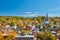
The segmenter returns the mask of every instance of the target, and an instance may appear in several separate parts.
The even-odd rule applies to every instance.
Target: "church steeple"
[[[49,24],[48,19],[48,14],[47,12],[45,20],[42,25],[44,25]]]
[[[46,15],[46,21],[48,21],[48,12]]]
[[[45,24],[49,24],[48,19],[48,12],[46,15]]]

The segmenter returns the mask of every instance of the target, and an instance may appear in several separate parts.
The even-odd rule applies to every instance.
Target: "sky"
[[[0,0],[0,15],[3,16],[1,15],[6,16],[45,16],[47,12],[49,16],[60,16],[60,0]]]

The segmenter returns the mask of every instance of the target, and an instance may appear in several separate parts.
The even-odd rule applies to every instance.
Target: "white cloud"
[[[59,14],[55,13],[49,13],[48,16],[51,17],[57,17],[55,16],[60,17],[60,14],[58,13]]]
[[[33,12],[25,12],[25,14],[29,14]]]
[[[36,13],[42,13],[40,12],[33,12]]]
[[[50,11],[60,10],[60,7],[58,7],[50,9]]]
[[[22,15],[20,16],[29,17],[36,17],[38,15],[36,14],[24,14],[26,15]]]
[[[27,16],[33,17],[38,15],[36,14],[29,14]]]
[[[42,12],[25,12],[25,14],[35,14],[40,13]]]
[[[40,12],[25,12],[25,15],[21,15],[21,16],[30,17],[34,17],[38,16]]]
[[[49,9],[52,11],[57,10],[55,9]]]

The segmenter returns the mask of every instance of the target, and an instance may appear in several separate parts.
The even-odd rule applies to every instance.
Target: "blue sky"
[[[0,15],[11,16],[43,16],[47,14],[45,13],[48,13],[50,17],[51,16],[60,16],[60,0],[0,0]]]

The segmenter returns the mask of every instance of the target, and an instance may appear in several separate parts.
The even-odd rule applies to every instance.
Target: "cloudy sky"
[[[60,16],[60,0],[0,0],[0,15],[9,16],[45,16],[47,12],[49,15],[50,16]]]

